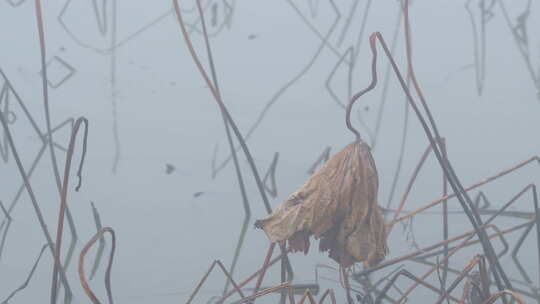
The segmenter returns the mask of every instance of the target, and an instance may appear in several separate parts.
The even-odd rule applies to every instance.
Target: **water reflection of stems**
[[[281,87],[278,89],[266,103],[264,107],[259,114],[256,120],[248,130],[243,140],[247,141],[252,135],[266,116],[271,108],[279,99],[282,95],[306,74],[313,66],[325,48],[328,44],[328,40],[334,32],[341,18],[341,15],[334,1],[333,0],[329,0],[329,2],[335,15],[335,18],[329,28],[324,37],[321,38],[321,42],[315,52],[304,67]],[[230,155],[216,168],[216,172],[222,170],[228,163],[231,159]],[[303,16],[291,0],[286,0],[300,16]]]
[[[400,276],[403,276],[413,281],[417,284],[420,284],[440,295],[441,291],[439,288],[437,288],[425,281],[425,279],[417,277],[405,269],[401,269],[389,279],[389,281],[381,291],[375,300],[375,304],[381,303],[382,300],[389,290],[395,283]],[[453,297],[448,297],[455,302],[459,302],[459,300]],[[396,303],[403,303],[399,299]]]
[[[17,168],[22,178],[27,191],[35,213],[42,231],[47,241],[48,246],[50,249],[53,256],[55,256],[55,250],[51,235],[48,229],[36,197],[19,155],[17,150],[7,121],[3,114],[0,111],[0,122],[3,127],[5,135],[9,143],[10,149],[17,166]],[[59,264],[60,278],[65,290],[65,301],[69,304],[72,298],[72,293],[66,276],[64,267]]]
[[[245,186],[236,152],[230,130],[230,124],[227,118],[227,114],[221,109],[222,118],[224,123],[227,139],[233,160],[236,174],[241,195],[245,214],[244,226],[243,226],[238,245],[229,271],[232,277],[234,272],[237,260],[239,256],[248,222],[251,215],[251,211],[245,188]],[[217,75],[208,36],[203,10],[200,1],[197,1],[197,7],[199,14],[199,16],[202,26],[210,69],[213,82],[217,95],[221,97]],[[227,291],[230,280],[227,280],[224,288],[224,292]]]
[[[251,168],[264,204],[269,214],[271,212],[271,208],[265,193],[264,187],[259,174],[253,161],[252,156],[239,130],[223,102],[219,93],[208,76],[200,61],[189,36],[186,27],[182,18],[182,14],[179,6],[178,1],[173,0],[173,2],[182,33],[191,55],[200,72],[222,112],[224,113],[232,128],[235,135],[239,141]]]
[[[215,100],[218,104],[222,112],[226,117],[231,126],[236,137],[240,144],[248,162],[255,180],[264,205],[268,214],[272,211],[267,197],[265,191],[265,189],[250,152],[243,137],[227,109],[219,93],[216,88],[212,83],[200,61],[189,36],[184,22],[182,16],[178,1],[173,0],[175,11],[178,19],[182,34],[187,45],[190,53],[199,71],[210,90]],[[284,255],[290,279],[292,279],[292,270],[285,251],[280,247]],[[208,36],[205,30],[205,25],[203,28],[205,39],[205,43],[208,49],[210,49],[209,45]],[[199,4],[198,6],[202,24],[204,24],[204,16]]]
[[[8,304],[11,299],[19,292],[25,289],[28,285],[35,272],[43,254],[43,253],[48,246],[48,244],[44,244],[46,245],[43,245],[40,251],[38,256],[35,261],[25,281],[16,289],[3,301],[2,300],[2,304]]]
[[[236,267],[240,254],[241,249],[243,245],[248,226],[250,220],[250,216],[246,215],[243,222],[239,238],[238,239],[237,245],[235,249],[234,256],[229,269],[229,272],[232,276]],[[223,294],[225,294],[228,290],[230,282],[230,280],[227,280],[224,289]]]

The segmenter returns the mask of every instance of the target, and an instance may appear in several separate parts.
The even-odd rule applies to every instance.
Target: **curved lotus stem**
[[[111,287],[111,281],[110,279],[112,266],[116,245],[116,238],[114,230],[110,227],[104,227],[94,235],[94,237],[85,245],[80,254],[78,270],[81,284],[85,292],[92,302],[94,304],[101,304],[97,297],[91,289],[86,279],[84,267],[84,263],[85,257],[90,248],[108,231],[111,235],[112,241],[112,245],[110,253],[109,262],[106,270],[105,279],[105,285],[109,302],[111,304],[113,304],[112,292]]]

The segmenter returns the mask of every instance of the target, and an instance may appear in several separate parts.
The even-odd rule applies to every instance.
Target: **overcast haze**
[[[95,203],[103,225],[115,228],[118,244],[111,278],[115,303],[184,303],[213,260],[219,259],[229,268],[245,218],[242,199],[226,135],[221,112],[189,54],[170,0],[42,1],[48,68],[50,115],[53,128],[68,119],[83,116],[89,120],[88,146],[80,192],[75,192],[82,136],[78,141],[71,172],[68,200],[79,237],[68,273],[76,303],[90,303],[79,283],[77,265],[80,251],[96,231],[90,201]],[[333,155],[355,138],[345,127],[345,113],[324,85],[341,55],[352,46],[357,57],[352,75],[353,94],[369,85],[371,57],[367,37],[378,30],[390,45],[397,24],[396,60],[405,74],[405,48],[399,2],[392,0],[362,1],[335,0],[340,14],[337,18],[329,1],[208,1],[203,1],[222,98],[243,135],[250,134],[247,143],[262,177],[268,171],[276,152],[280,152],[275,174],[278,196],[270,197],[273,209],[308,179],[308,169],[328,145]],[[463,0],[413,0],[410,11],[415,72],[446,143],[450,159],[465,187],[540,153],[540,5],[534,0],[496,0],[482,40],[481,17],[478,0],[469,1],[475,29]],[[0,66],[43,134],[46,130],[38,36],[34,0],[0,0]],[[380,102],[388,60],[379,51],[379,85],[359,100],[353,109],[352,122],[372,148],[379,175],[379,205],[387,206],[400,153],[405,117],[405,97],[395,76],[391,75],[385,102]],[[12,218],[0,261],[0,301],[23,283],[45,240],[12,155],[0,161],[0,201],[7,207],[13,205]],[[55,236],[60,198],[48,148],[41,154],[44,145],[13,94],[0,100],[2,115],[9,113],[14,142],[27,171],[39,156],[30,180],[51,232]],[[253,221],[267,215],[243,152],[238,152],[239,160],[252,212],[234,276],[239,282],[262,265],[268,242],[264,232],[253,229]],[[391,207],[396,208],[416,164],[429,143],[413,112],[409,109],[406,140],[401,169]],[[482,189],[496,207],[502,205],[526,185],[540,181],[538,164],[532,164]],[[441,196],[442,172],[434,157],[430,156],[404,208],[408,211]],[[28,287],[9,303],[48,303],[53,259],[46,250]],[[300,252],[291,256],[297,283],[315,283],[314,266],[319,263],[338,266],[314,245],[306,258]],[[414,218],[414,240],[422,247],[442,239],[441,216],[427,213]],[[180,1],[198,54],[208,69],[207,58],[194,1]],[[388,239],[391,259],[412,250],[411,231],[396,227]],[[529,62],[518,49],[523,46],[504,18],[514,24],[530,4],[526,27]],[[329,84],[341,102],[346,104],[348,66],[340,64]],[[202,303],[222,292],[225,281],[221,273],[212,275],[195,302]],[[530,271],[531,286],[539,286],[537,250],[521,251],[521,261]],[[91,284],[102,301],[107,301],[103,281],[110,244],[109,237],[101,266]],[[472,229],[463,214],[451,215],[450,236]],[[459,270],[482,248],[474,247],[451,260],[451,266]],[[53,133],[53,141],[66,148],[71,128],[66,125]],[[271,268],[263,286],[279,284],[279,268]],[[322,287],[337,289],[340,303],[345,299],[338,282],[319,280]],[[531,199],[528,195],[511,208],[532,212]],[[424,296],[438,298],[427,289],[414,292],[409,301],[416,304]],[[64,171],[65,151],[55,147],[60,171]],[[419,275],[428,268],[410,262],[406,267]],[[62,252],[67,252],[71,238],[66,224]],[[536,248],[534,232],[527,237],[525,248]],[[508,227],[519,220],[502,217],[499,227]],[[260,299],[259,303],[276,303],[277,296]],[[4,128],[0,133],[2,153],[6,148]],[[226,161],[226,165],[212,178],[213,169]],[[87,256],[87,274],[96,249]],[[352,7],[356,7],[349,27],[345,27]],[[324,276],[339,279],[337,272],[325,271]],[[449,209],[460,210],[458,202],[452,199]],[[508,275],[517,276],[516,268],[508,265]],[[493,242],[497,252],[503,248],[499,240]]]

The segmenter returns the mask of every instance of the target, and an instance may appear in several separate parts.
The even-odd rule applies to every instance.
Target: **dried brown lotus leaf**
[[[256,222],[256,226],[262,228],[272,242],[288,241],[293,251],[302,251],[307,253],[309,246],[309,239],[311,235],[320,240],[320,251],[329,251],[329,256],[346,267],[356,262],[365,262],[369,265],[373,265],[381,261],[387,253],[385,223],[377,205],[378,177],[375,165],[368,145],[362,141],[357,141],[348,145],[328,160],[322,168],[313,174],[299,190],[292,194],[269,216]]]

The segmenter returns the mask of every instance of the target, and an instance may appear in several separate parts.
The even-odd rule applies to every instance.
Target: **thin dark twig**
[[[372,143],[372,149],[375,150],[377,146],[377,141],[379,136],[384,110],[386,103],[388,94],[389,82],[390,84],[391,67],[390,63],[388,63],[385,70],[381,96],[379,101],[380,105],[377,113],[376,124],[374,130],[374,135]],[[392,54],[394,54],[396,49],[401,21],[403,14],[401,7],[398,10],[398,14],[392,37],[390,48]]]
[[[251,212],[240,167],[233,141],[230,131],[229,121],[227,119],[227,114],[221,111],[222,116],[225,127],[227,139],[231,152],[233,160],[241,194],[243,202],[245,214],[249,217]],[[216,71],[209,40],[203,10],[201,6],[200,1],[196,1],[197,7],[199,14],[199,18],[201,22],[203,30],[203,36],[205,40],[205,44],[212,78],[215,89],[217,94],[221,97],[220,89]]]
[[[28,119],[35,133],[39,136],[41,140],[45,142],[45,137],[43,133],[40,129],[37,123],[24,103],[21,98],[17,91],[15,90],[13,85],[10,80],[2,69],[0,67],[0,74],[4,80],[4,85],[7,85],[7,89],[8,88],[10,93],[14,96],[21,108],[25,115]]]
[[[465,188],[466,191],[469,191],[491,182],[504,176],[519,169],[532,162],[536,160],[539,164],[540,162],[539,156],[534,156],[498,173],[488,177]],[[414,210],[408,212],[404,215],[395,220],[400,221],[404,220],[409,217],[424,211],[448,199],[456,197],[456,195],[452,193],[444,197],[437,199]]]
[[[353,100],[358,98],[370,90],[374,88],[377,80],[376,63],[377,52],[376,49],[376,41],[378,40],[382,46],[385,53],[390,62],[403,90],[407,96],[408,100],[416,114],[428,138],[438,160],[454,191],[458,199],[480,239],[485,252],[490,262],[494,264],[498,263],[498,259],[494,255],[493,249],[483,231],[478,227],[481,220],[477,222],[478,214],[469,208],[472,204],[456,177],[453,173],[450,165],[448,159],[443,159],[437,145],[437,142],[434,137],[424,118],[420,112],[412,97],[400,72],[381,34],[375,31],[370,37],[370,44],[373,58],[372,65],[372,80],[368,88],[363,90],[354,96]],[[417,85],[412,70],[411,77],[416,89]],[[503,271],[501,267],[498,272],[493,272],[497,279],[498,273]],[[503,288],[502,284],[498,284],[498,288]],[[427,104],[424,104],[424,108],[427,108]],[[504,283],[509,283],[506,279]],[[406,21],[408,16],[406,12]],[[435,137],[440,139],[440,136]]]
[[[381,302],[383,298],[391,287],[395,284],[396,280],[401,276],[404,276],[414,281],[418,284],[421,284],[431,290],[435,292],[440,294],[441,290],[428,283],[422,278],[420,278],[411,273],[405,269],[402,269],[394,275],[385,286],[377,297],[374,302],[376,304],[381,303]],[[452,297],[449,297],[452,299],[457,302],[458,300]],[[399,302],[397,303],[403,303],[401,302],[397,301]]]
[[[485,232],[487,225],[491,223],[498,215],[508,208],[520,197],[529,189],[533,186],[529,184],[499,209],[499,211],[491,216],[480,228]],[[448,259],[462,248],[467,245],[468,241],[478,233],[474,234],[471,234],[463,241],[444,257],[442,261],[435,266],[439,267],[440,263],[445,263]],[[418,285],[417,284],[407,290],[400,300],[405,299],[405,296],[411,293]],[[422,278],[425,278],[435,271],[435,268],[430,269]],[[528,226],[528,222],[524,225],[518,225],[517,227]],[[495,236],[503,233],[503,231],[500,231],[495,234]],[[486,234],[486,236],[489,240],[493,237]],[[479,236],[479,241],[482,242],[482,240]],[[494,258],[498,258],[496,254]],[[506,248],[503,252],[504,252],[508,249]],[[477,231],[475,228],[475,232]],[[516,227],[513,228],[516,229]]]
[[[33,161],[28,171],[27,176],[29,178],[31,177],[36,167],[40,161],[44,153],[47,149],[47,145],[46,138],[47,134],[42,134],[40,130],[35,128],[34,133],[35,131],[42,142],[41,147],[35,156]],[[13,199],[7,208],[8,213],[12,213],[14,209],[22,195],[25,190],[25,186],[23,182],[17,191]],[[17,97],[17,101],[23,110],[27,119],[33,124],[35,122],[23,103],[17,96],[16,92],[10,87],[12,94]],[[77,236],[74,224],[68,212],[68,220],[70,231],[72,234],[72,243],[72,248],[77,239]],[[51,131],[54,132],[64,126],[69,124],[73,125],[74,119],[72,118],[68,118],[53,128]],[[66,151],[66,149],[57,143],[54,143],[55,147],[60,149]],[[5,224],[5,217],[0,226],[0,231]],[[65,265],[69,265],[69,255],[67,255]],[[4,141],[8,144],[7,138],[8,137],[4,137]],[[9,84],[9,82],[6,78],[6,84]],[[0,69],[0,73],[4,76],[2,71]],[[9,148],[7,144],[5,148]],[[65,210],[69,212],[69,209]]]
[[[331,150],[331,147],[329,146],[328,145],[325,149],[313,164],[307,172],[309,174],[314,174],[318,166],[324,164],[329,158],[329,154]]]
[[[440,267],[441,269],[441,264],[439,261],[439,259],[437,255],[436,264],[436,269],[437,277],[439,281],[440,286],[440,290],[443,291],[445,290],[445,282],[441,274]],[[449,300],[446,296],[447,304],[450,304]],[[446,274],[446,268],[444,271],[445,271]],[[443,266],[442,266],[443,268],[445,267]]]
[[[83,248],[80,254],[78,269],[80,282],[85,292],[92,302],[94,304],[101,304],[97,297],[91,289],[86,279],[84,267],[84,263],[85,257],[87,253],[96,241],[102,237],[107,232],[111,234],[111,244],[112,244],[109,258],[109,262],[106,270],[105,277],[105,286],[108,298],[110,304],[113,304],[113,301],[111,285],[111,273],[115,250],[116,248],[116,238],[114,230],[110,227],[104,227],[92,237],[92,238]]]
[[[362,19],[355,47],[356,54],[355,55],[354,62],[357,59],[360,53],[361,46],[364,41],[365,30],[367,26],[367,22],[372,3],[374,1],[370,0],[367,0],[364,8],[363,13]]]
[[[13,291],[12,292],[3,302],[2,300],[2,304],[8,304],[9,301],[19,292],[25,289],[28,285],[36,269],[43,254],[43,253],[48,246],[48,244],[44,244],[46,245],[43,245],[38,256],[33,265],[26,279],[23,283],[23,284]]]
[[[35,14],[37,23],[39,40],[40,50],[41,73],[42,75],[42,91],[46,124],[47,135],[45,139],[48,145],[51,157],[54,176],[59,194],[61,191],[61,181],[58,164],[53,142],[53,137],[51,125],[51,119],[49,102],[47,70],[44,25],[41,4],[41,0],[35,0]],[[74,246],[78,237],[73,219],[70,211],[68,207],[67,214],[69,227],[72,234],[72,242],[71,247],[75,247]],[[66,290],[66,295],[71,291]]]
[[[291,281],[293,277],[293,274],[287,272],[288,263],[288,259],[282,259],[280,264],[281,268],[280,275],[281,283],[285,283],[286,280]],[[286,293],[284,289],[281,289],[280,298],[280,304],[285,304],[286,300]],[[280,249],[282,252],[286,252],[286,247],[285,243],[281,242],[280,244],[279,242]]]
[[[538,215],[535,214],[531,216],[537,219],[529,225],[521,235],[516,242],[512,251],[511,257],[513,261],[524,280],[530,284],[534,283],[533,282],[528,275],[527,272],[520,263],[520,259],[518,258],[518,254],[526,238],[532,230],[533,227],[537,225],[538,219]],[[536,187],[532,188],[533,194],[533,209],[537,209],[536,207],[537,201]],[[538,287],[532,288],[532,292],[538,292]],[[540,261],[539,264],[540,266]]]
[[[450,286],[445,290],[441,293],[441,295],[437,301],[436,300],[436,304],[439,304],[449,297],[450,294],[457,286],[468,274],[473,268],[483,257],[481,256],[475,256],[466,266],[463,270]],[[438,266],[441,263],[437,263]]]
[[[388,225],[388,233],[389,235],[395,223],[399,221],[398,217],[402,210],[416,180],[419,173],[423,167],[424,164],[432,150],[431,146],[428,146],[421,157],[418,163],[413,171],[411,178],[410,178],[405,191],[403,195],[399,205],[394,214],[394,217]]]
[[[526,43],[527,39],[526,35],[524,37],[520,37],[518,29],[519,25],[514,26],[511,21],[507,10],[502,0],[498,0],[499,5],[503,13],[503,16],[506,22],[508,27],[511,32],[514,39],[516,45],[521,55],[535,87],[538,90],[540,90],[540,69],[538,73],[535,71],[531,61],[530,54]],[[523,16],[528,16],[529,6],[525,11]],[[523,24],[525,21],[523,19]],[[522,33],[526,34],[526,32]],[[525,38],[525,40],[522,39]]]
[[[231,152],[242,199],[245,215],[244,223],[234,257],[229,270],[231,275],[234,273],[234,269],[237,261],[247,227],[247,222],[251,215],[251,211],[245,188],[245,186],[236,152],[230,130],[229,122],[225,113],[221,110],[222,117],[226,132],[227,139]],[[221,93],[219,88],[219,84],[216,71],[209,40],[206,25],[204,18],[203,8],[201,6],[200,1],[196,1],[197,8],[199,15],[199,20],[201,21],[207,54],[212,78],[214,86],[218,95],[221,97]],[[231,280],[227,280],[224,289],[224,294],[228,289]]]
[[[38,152],[28,171],[27,176],[29,178],[30,178],[42,157],[47,148],[46,146],[42,146]],[[26,188],[24,182],[23,182],[21,186],[19,188],[14,198],[9,206],[8,206],[7,210],[10,215],[13,211],[20,198],[24,192]],[[0,230],[3,228],[6,222],[6,218],[5,217],[0,225]]]
[[[347,17],[344,25],[340,35],[339,36],[337,44],[337,47],[340,47],[343,42],[347,32],[348,32],[352,20],[355,12],[356,12],[359,1],[353,1],[349,10],[349,14]]]
[[[242,296],[242,293],[240,288],[236,282],[232,277],[233,276],[229,273],[221,262],[222,261],[217,260],[216,263],[220,268],[223,272],[227,278],[227,281],[232,283],[233,286],[236,291]]]
[[[200,61],[189,36],[185,25],[179,5],[177,0],[173,0],[175,10],[182,34],[192,57],[199,71],[210,90],[215,100],[218,104],[221,110],[226,116],[236,136],[239,141],[249,163],[263,201],[268,213],[271,213],[271,208],[263,186],[262,181],[254,163],[250,152],[240,132],[216,89],[212,83]]]
[[[340,99],[332,89],[331,86],[331,81],[337,71],[337,70],[344,61],[348,54],[351,58],[352,61],[354,50],[351,46],[343,53],[342,57],[341,55],[331,71],[326,80],[325,83],[326,90],[327,90],[332,98],[341,108],[345,109],[346,107],[340,100]],[[353,67],[352,62],[348,64],[349,70],[352,70]]]
[[[248,130],[244,138],[245,142],[249,139],[262,122],[271,108],[287,90],[303,77],[311,68],[315,63],[327,44],[328,39],[333,33],[341,17],[339,10],[333,0],[329,0],[334,13],[335,13],[336,17],[328,30],[324,39],[306,65],[277,91],[273,94],[259,114],[256,120]],[[219,165],[216,171],[222,170],[228,163],[231,159],[230,155]],[[294,3],[290,0],[286,1],[294,7]],[[299,11],[296,12],[300,14]]]
[[[257,280],[253,294],[256,294],[259,290],[260,287],[262,283],[267,270],[269,266],[269,263],[273,253],[276,243],[272,242],[270,245],[264,260],[262,270]]]
[[[471,0],[468,0],[465,5],[467,11],[471,22],[473,38],[474,58],[474,63],[476,83],[478,95],[481,96],[482,94],[485,78],[486,62],[486,24],[493,17],[492,9],[496,1],[492,0],[486,8],[484,0],[480,1],[480,35],[477,33],[477,25],[473,13],[469,7]],[[480,37],[480,43],[478,42],[479,38]]]
[[[404,156],[405,154],[405,149],[408,137],[407,137],[409,129],[409,105],[405,99],[404,106],[405,106],[404,111],[404,116],[403,123],[399,153],[397,164],[391,186],[390,193],[388,199],[387,206],[390,206],[394,196],[397,186],[400,174],[402,169]],[[407,81],[409,82],[410,77],[407,77]]]
[[[211,273],[216,265],[219,265],[220,268],[224,273],[229,281],[233,284],[234,288],[233,294],[235,292],[236,292],[243,298],[245,298],[245,296],[241,290],[242,284],[238,285],[232,278],[230,274],[219,260],[215,260],[211,265],[194,290],[190,296],[190,297],[186,303],[186,304],[190,304],[193,300],[205,282],[208,277]]]
[[[92,267],[89,279],[92,280],[96,273],[100,264],[101,259],[105,248],[105,239],[103,235],[99,238],[99,243],[98,247],[93,266]],[[93,202],[91,202],[92,213],[96,227],[96,232],[98,232],[102,229],[102,225],[100,216],[98,211]]]
[[[282,290],[286,288],[290,288],[290,282],[284,282],[276,286],[264,289],[250,296],[245,297],[240,300],[236,301],[231,304],[253,303],[256,298],[263,296],[267,294]]]
[[[49,106],[48,83],[47,73],[46,52],[44,31],[42,11],[41,6],[41,0],[35,0],[35,12],[37,21],[39,41],[41,54],[41,66],[43,98],[44,102],[46,124],[48,136],[47,139],[51,156],[53,166],[53,170],[58,189],[62,188],[61,187],[60,182],[60,175],[54,148],[53,147],[53,142],[51,128],[51,122]]]
[[[406,255],[389,260],[372,267],[364,270],[357,274],[359,276],[364,276],[383,268],[426,253],[451,242],[464,238],[467,238],[456,247],[441,261],[444,262],[454,253],[462,247],[466,245],[469,240],[473,237],[476,230],[473,230],[448,239],[407,254]],[[533,186],[529,184],[515,195],[483,224],[480,228],[485,229],[498,215],[503,213],[503,212],[529,189]],[[527,223],[525,224],[521,224],[506,231],[509,232],[519,228],[525,227],[531,223]],[[493,236],[487,236],[490,238]]]
[[[529,284],[533,284],[533,283],[527,272],[519,260],[518,256],[517,255],[523,244],[525,240],[534,227],[536,223],[537,222],[531,222],[531,223],[525,230],[518,239],[513,249],[512,250],[512,260],[514,263],[522,278]],[[534,292],[538,289],[535,287],[536,288],[532,288],[533,293]]]
[[[540,212],[538,200],[538,195],[536,189],[536,185],[534,185],[533,192],[533,200],[534,206],[536,227],[537,245],[537,253],[538,261],[539,275],[540,273]]]
[[[46,134],[43,134],[23,101],[2,69],[0,67],[0,74],[4,80],[3,89],[2,89],[6,96],[14,96],[17,103],[23,112],[25,117],[30,123],[33,130],[40,139],[42,144],[33,161],[26,175],[30,178],[44,153],[48,149]],[[17,191],[13,199],[7,208],[8,213],[12,213],[14,209],[25,190],[24,181]],[[70,229],[73,235],[72,241],[75,241],[77,237],[74,226],[70,220]],[[67,119],[51,130],[52,132],[64,125],[69,123],[72,119]],[[6,151],[7,154],[9,150],[9,142],[7,136],[4,136],[3,140]],[[0,225],[0,231],[6,224],[6,219],[5,217]],[[9,125],[11,123],[8,112],[6,119]],[[63,149],[59,144],[55,143],[54,144],[57,148]],[[3,234],[6,235],[8,231],[6,229]],[[68,212],[68,221],[70,218]]]
[[[485,259],[481,259],[479,262],[479,273],[482,287],[480,288],[482,295],[483,298],[488,298],[489,296],[489,284],[490,284],[488,275],[488,271],[486,268],[486,263]]]
[[[7,220],[7,223],[0,242],[0,259],[1,259],[5,243],[10,226],[12,222],[12,218],[2,202],[1,200],[0,202],[0,207],[4,215]]]
[[[328,295],[332,304],[337,304],[335,294],[333,289],[327,289],[323,294],[320,299],[319,302],[319,304],[323,304],[325,299],[326,299]]]
[[[498,236],[504,248],[496,255],[501,258],[509,249],[508,242],[504,236],[504,232],[499,229],[497,225],[493,224],[489,224],[485,226],[486,231],[489,228],[493,229],[496,233],[494,237]],[[445,251],[444,246],[443,249],[424,254],[413,259],[425,259],[431,257],[437,256],[443,254]],[[470,240],[463,244],[462,248],[468,247],[479,243],[479,240]],[[530,224],[526,225],[523,224],[516,226],[520,229]],[[457,247],[449,247],[448,249],[449,251],[454,249]],[[440,263],[446,264],[446,260]],[[443,266],[439,267],[446,267],[447,270],[450,267]],[[513,232],[518,229],[512,229]],[[445,243],[444,245],[448,245],[450,243]]]
[[[404,12],[406,52],[408,71],[421,104],[429,122],[429,127],[413,101],[412,97],[407,89],[403,80],[395,63],[392,64],[396,74],[398,76],[400,83],[413,107],[432,146],[441,167],[468,218],[475,229],[481,241],[483,249],[487,257],[490,264],[495,266],[491,268],[499,289],[502,290],[505,286],[509,288],[512,286],[498,260],[494,253],[494,250],[485,232],[478,227],[482,224],[481,216],[477,213],[471,200],[461,184],[461,183],[448,159],[444,157],[439,149],[436,139],[441,138],[433,117],[418,83],[412,62],[409,14],[409,0],[405,0],[403,8]],[[378,38],[381,43],[386,54],[392,62],[391,55],[381,35],[378,33]]]
[[[309,289],[307,290],[306,290],[302,297],[300,299],[298,303],[299,304],[303,304],[307,298],[309,300],[311,304],[317,304],[316,300],[315,299]]]
[[[537,293],[535,294],[519,288],[514,287],[514,291],[527,296],[533,299],[537,299]],[[429,266],[436,266],[436,263],[428,261],[424,259],[417,258],[410,260],[412,261],[421,264]],[[517,280],[513,280],[513,282],[520,284],[533,289],[538,287],[533,285],[531,285]],[[461,269],[459,270],[448,267],[447,269],[449,273],[454,273],[452,274],[458,275],[461,273]],[[469,280],[474,280],[477,278],[473,275],[470,274],[466,276]],[[468,287],[470,292],[470,286],[466,286],[470,284],[465,283],[464,288],[464,293]],[[488,279],[487,283],[496,287],[495,283],[494,283],[489,280]],[[472,285],[478,289],[480,289],[480,286]],[[506,232],[511,229],[507,229],[502,233]],[[522,229],[526,226],[520,225]],[[512,229],[511,232],[516,230]],[[477,284],[479,282],[474,282]],[[462,303],[464,302],[460,302],[460,304]],[[488,296],[489,298],[489,293]]]
[[[200,60],[194,48],[186,28],[182,15],[179,4],[177,0],[173,0],[175,10],[182,34],[192,57],[200,73],[210,90],[215,100],[218,104],[222,112],[226,115],[227,119],[231,126],[240,144],[249,164],[264,205],[269,215],[272,211],[269,201],[266,195],[265,189],[251,154],[244,139],[232,117],[228,111],[219,93],[213,85]],[[292,277],[292,268],[288,261],[288,270]],[[284,258],[288,260],[286,254]],[[208,43],[208,40],[204,41]],[[201,12],[201,17],[203,16]],[[205,21],[201,18],[203,22]]]
[[[81,185],[81,177],[85,154],[86,154],[86,150],[88,130],[88,120],[83,117],[77,119],[72,130],[65,164],[64,175],[62,187],[60,209],[59,213],[55,249],[55,259],[53,269],[51,292],[51,304],[56,303],[57,297],[58,271],[60,263],[60,255],[62,239],[64,219],[65,212],[67,205],[67,197],[69,180],[69,176],[71,168],[71,164],[74,152],[77,135],[81,125],[84,123],[85,129],[83,140],[83,151],[79,168],[77,174],[79,178],[79,182],[76,188],[77,192]]]
[[[0,111],[0,121],[3,127],[6,138],[7,137],[11,151],[22,179],[23,179],[24,185],[27,191],[34,210],[43,233],[53,256],[55,256],[55,250],[53,241],[48,229],[44,218],[29,180],[19,155],[16,149],[12,135],[7,121],[2,113]],[[65,300],[69,303],[72,297],[72,293],[63,266],[59,265],[60,270],[61,280],[65,290]]]
[[[320,32],[317,29],[307,18],[293,1],[287,0],[287,3],[292,7],[295,12],[314,34],[318,37],[322,44],[321,46],[326,46],[335,56],[340,57],[342,56],[339,51],[333,46],[329,40],[330,35],[324,35]],[[336,18],[336,25],[341,19],[341,15],[336,6],[335,8],[338,18]]]
[[[252,274],[246,279],[238,284],[239,288],[241,288],[250,282],[258,276],[263,270],[263,268],[261,268]],[[278,256],[273,259],[268,263],[268,267],[272,266],[273,265],[277,262],[281,260],[285,254],[286,254],[292,250],[288,248]],[[222,297],[218,302],[218,303],[222,303],[236,291],[230,291],[226,293],[222,296]]]
[[[449,234],[448,210],[448,201],[446,200],[442,202],[443,220],[443,239],[447,241]],[[443,188],[442,195],[443,197],[448,195],[448,181],[446,176],[443,172],[442,180]],[[448,266],[449,261],[447,259],[443,267],[442,281],[441,283],[443,288],[445,288],[447,277],[447,272],[446,270]],[[444,158],[447,158],[447,153],[446,138],[440,138],[441,151],[442,151]],[[443,248],[444,252],[444,257],[448,256],[448,244],[445,244]]]
[[[275,175],[278,162],[279,158],[279,152],[275,152],[274,155],[273,159],[269,168],[263,179],[263,183],[265,187],[265,188],[271,196],[275,198],[278,195],[277,186]],[[270,179],[271,185],[267,187],[267,183],[268,179]]]
[[[243,222],[239,238],[235,249],[234,256],[229,269],[229,273],[233,276],[240,254],[240,252],[244,243],[245,237],[250,219],[250,215],[246,215]],[[230,281],[228,280],[226,281],[223,293],[224,295],[228,290]]]
[[[110,38],[111,36],[110,45],[110,67],[109,65],[110,77],[109,84],[112,109],[112,130],[114,142],[114,155],[112,167],[111,169],[113,174],[116,174],[121,157],[121,149],[118,118],[118,103],[117,80],[117,40],[117,0],[111,0],[111,23]]]

